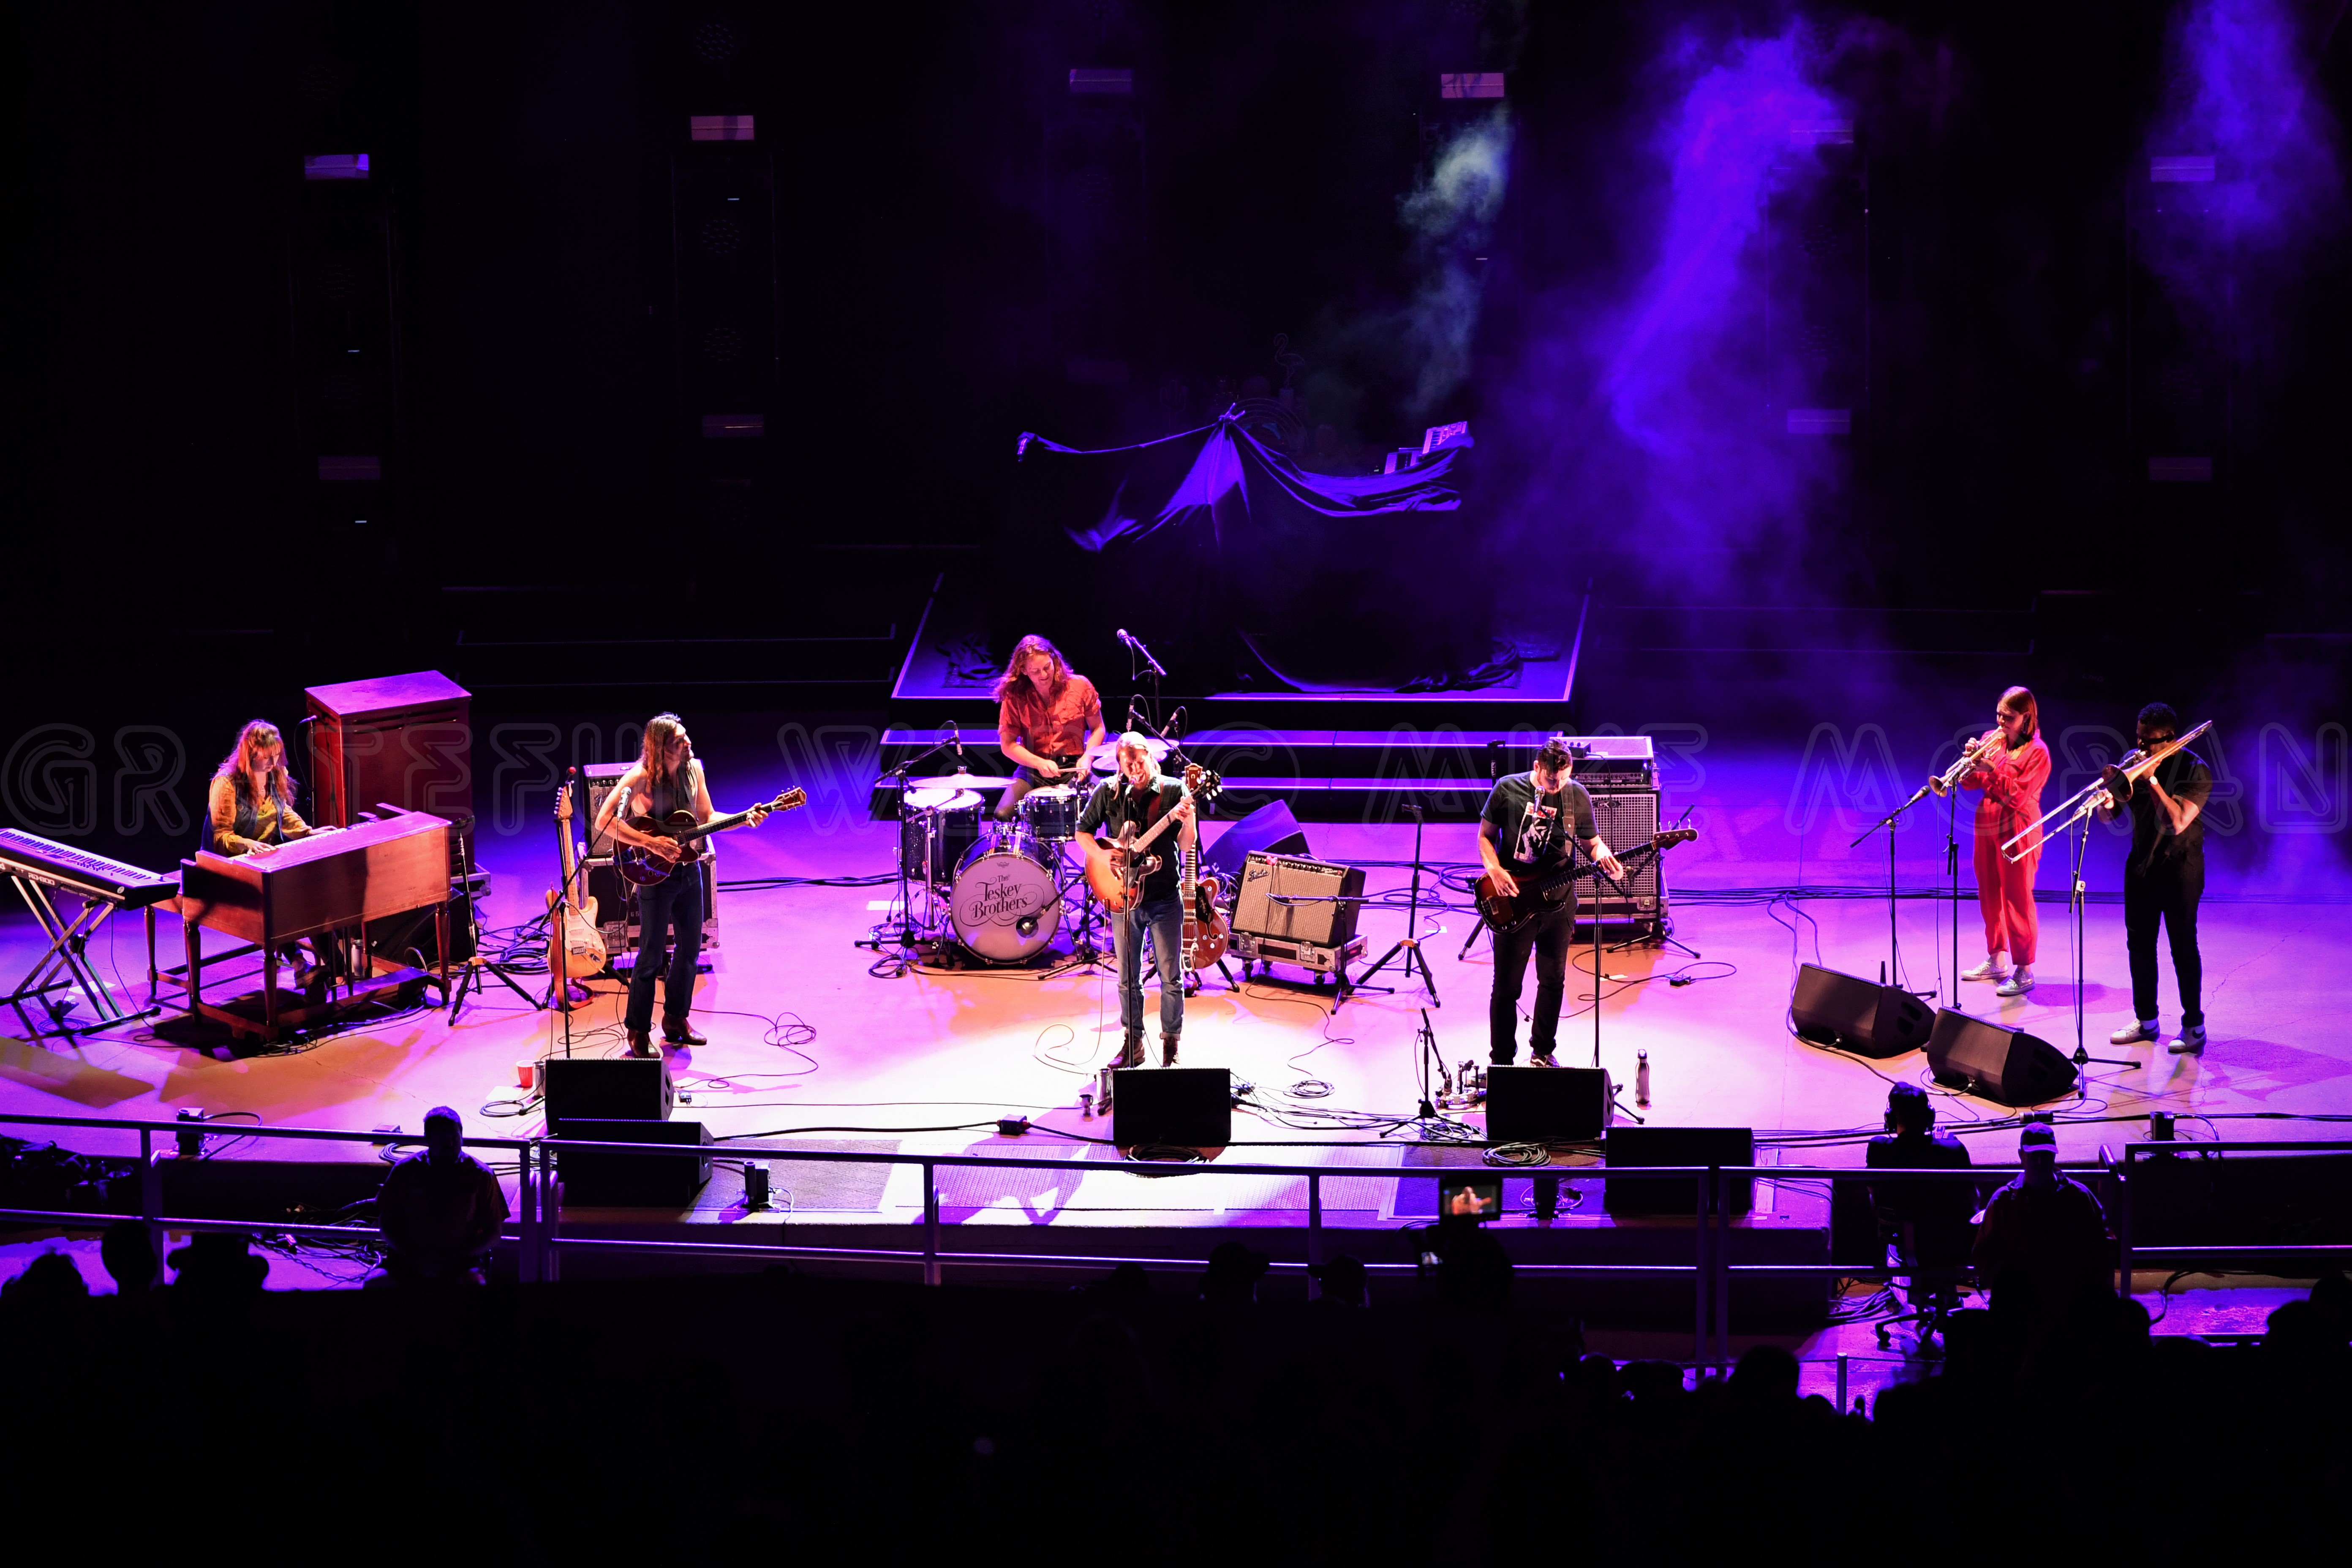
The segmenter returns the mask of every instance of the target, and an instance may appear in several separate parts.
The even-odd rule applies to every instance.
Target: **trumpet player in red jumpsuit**
[[[2042,816],[2041,795],[2052,772],[2052,758],[2038,731],[2038,707],[2031,690],[2015,685],[2002,693],[1996,709],[1996,727],[1973,742],[1953,771],[1930,782],[1939,795],[1956,786],[1984,792],[1976,816],[1973,861],[1986,933],[1987,959],[1960,976],[1964,980],[1997,983],[2000,997],[2021,996],[2033,988],[2039,928],[2032,890],[2042,843],[2038,832],[2025,841],[2022,854],[2013,862],[1999,847]]]

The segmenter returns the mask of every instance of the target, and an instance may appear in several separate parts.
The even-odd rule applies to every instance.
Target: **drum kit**
[[[942,894],[946,923],[960,944],[985,962],[1000,964],[1022,963],[1045,950],[1063,927],[1066,898],[1074,886],[1084,890],[1083,870],[1065,855],[1094,784],[1116,772],[1115,753],[1106,745],[1088,753],[1063,774],[1071,781],[1035,787],[1021,798],[1010,821],[996,820],[993,799],[1014,782],[1009,777],[962,773],[908,779],[900,824],[900,856],[911,898],[918,889],[925,903],[924,927],[939,930]]]

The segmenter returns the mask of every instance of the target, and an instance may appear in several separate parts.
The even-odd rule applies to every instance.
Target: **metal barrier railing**
[[[745,1258],[919,1266],[925,1285],[940,1285],[948,1268],[1104,1268],[1132,1262],[1146,1268],[1196,1268],[1192,1259],[951,1250],[943,1247],[939,1172],[943,1169],[1037,1169],[1065,1173],[1118,1171],[1143,1177],[1270,1176],[1304,1181],[1307,1189],[1305,1259],[1271,1262],[1276,1272],[1309,1270],[1326,1260],[1321,1185],[1327,1178],[1402,1181],[1436,1178],[1443,1167],[1306,1166],[1276,1163],[1105,1164],[1022,1155],[879,1152],[741,1143],[742,1152],[797,1163],[919,1166],[923,1192],[923,1245],[919,1249],[561,1236],[556,1157],[565,1152],[680,1159],[706,1146],[467,1136],[463,1147],[513,1151],[520,1156],[519,1202],[514,1218],[520,1277],[527,1284],[555,1280],[562,1251],[648,1253],[677,1257]],[[1694,1259],[1690,1264],[1514,1263],[1514,1272],[1546,1277],[1646,1277],[1689,1274],[1694,1281],[1694,1363],[1729,1365],[1729,1291],[1733,1276],[1774,1277],[1901,1275],[1907,1269],[1848,1262],[1734,1264],[1729,1258],[1728,1183],[1754,1179],[1782,1183],[1875,1181],[1986,1183],[2017,1174],[2017,1165],[1915,1170],[1860,1167],[1692,1165],[1618,1168],[1620,1178],[1693,1182]],[[165,1231],[247,1231],[344,1239],[381,1236],[373,1226],[322,1226],[163,1215],[157,1134],[185,1135],[190,1123],[0,1112],[0,1125],[52,1126],[138,1134],[141,1203],[137,1215],[0,1207],[0,1219],[95,1228],[134,1216],[145,1222],[160,1262]],[[2125,1144],[2120,1160],[2103,1147],[2096,1167],[2122,1174],[2116,1185],[2120,1288],[2127,1293],[2137,1260],[2187,1262],[2206,1259],[2352,1260],[2352,1245],[2133,1247],[2129,1172],[2136,1160],[2214,1150],[2240,1152],[2352,1152],[2352,1142]],[[402,1134],[239,1124],[233,1136],[380,1145],[422,1142]],[[1582,1166],[1480,1167],[1497,1176],[1598,1179],[1612,1173],[1597,1163]],[[1366,1264],[1373,1275],[1412,1273],[1418,1264]]]

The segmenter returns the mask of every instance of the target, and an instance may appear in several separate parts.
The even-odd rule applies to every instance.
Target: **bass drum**
[[[1061,898],[1047,857],[1029,833],[1018,829],[999,834],[971,847],[956,869],[950,898],[950,920],[960,942],[977,955],[999,963],[1025,960],[1045,948],[1058,931],[1062,914]]]

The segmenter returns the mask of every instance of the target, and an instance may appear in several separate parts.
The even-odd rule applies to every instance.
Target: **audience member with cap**
[[[1981,1215],[1974,1258],[1980,1280],[2029,1280],[2041,1316],[2070,1317],[2080,1304],[2110,1292],[2114,1257],[2099,1202],[2086,1188],[2058,1172],[2055,1130],[2046,1122],[2032,1122],[2021,1132],[2019,1155],[2022,1173],[1996,1192]]]
[[[399,1162],[387,1175],[375,1203],[378,1225],[392,1250],[385,1266],[387,1274],[397,1279],[480,1282],[480,1260],[497,1237],[510,1211],[494,1173],[461,1149],[462,1124],[455,1110],[437,1106],[424,1119],[427,1148]]]

